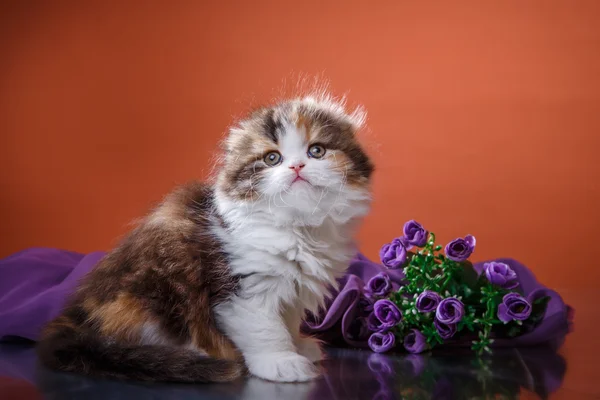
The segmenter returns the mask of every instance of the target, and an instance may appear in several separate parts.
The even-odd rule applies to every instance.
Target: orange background
[[[299,76],[323,76],[338,95],[349,90],[349,101],[366,105],[370,120],[362,138],[377,166],[374,207],[360,235],[362,249],[373,258],[382,244],[400,233],[403,221],[414,217],[436,232],[442,242],[471,232],[479,240],[475,260],[509,255],[526,263],[545,282],[554,287],[595,287],[600,277],[597,250],[600,243],[600,161],[596,161],[600,147],[600,1],[395,1],[319,2],[244,1],[114,2],[2,2],[0,13],[0,257],[30,246],[52,246],[85,252],[109,248],[129,228],[128,223],[145,212],[177,183],[207,176],[217,143],[231,122],[251,106],[265,102],[280,93],[291,93]]]

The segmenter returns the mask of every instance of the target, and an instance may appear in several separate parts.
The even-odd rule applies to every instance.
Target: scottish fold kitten
[[[224,154],[214,184],[193,183],[176,189],[88,274],[61,314],[45,327],[38,349],[42,363],[51,368],[97,376],[153,381],[220,382],[232,380],[248,372],[263,379],[285,382],[306,381],[319,375],[314,363],[323,357],[318,341],[300,334],[299,328],[306,311],[317,312],[356,252],[353,236],[361,219],[369,211],[372,164],[354,136],[365,120],[361,109],[347,112],[343,103],[325,95],[315,95],[282,102],[256,111],[232,127],[224,143]]]

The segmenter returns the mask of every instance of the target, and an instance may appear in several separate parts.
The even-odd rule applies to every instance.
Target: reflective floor
[[[328,349],[329,359],[322,364],[323,378],[311,383],[301,384],[275,384],[252,378],[229,384],[193,385],[153,384],[142,384],[90,379],[83,377],[49,371],[36,365],[35,355],[31,346],[2,344],[0,348],[0,391],[2,399],[22,399],[33,398],[66,399],[74,398],[97,399],[289,399],[414,399],[544,398],[559,396],[563,398],[592,398],[596,397],[562,387],[567,367],[564,357],[549,348],[535,348],[516,350],[504,350],[487,359],[478,360],[467,353],[462,354],[408,355],[381,355],[359,350],[343,349]]]
[[[594,334],[599,314],[594,305],[586,305],[590,294],[573,292],[564,296],[576,309],[576,331],[568,336],[558,351],[548,347],[496,350],[493,356],[478,361],[468,352],[449,351],[417,356],[404,354],[382,355],[351,349],[328,349],[328,359],[322,363],[323,377],[316,381],[304,384],[277,384],[251,378],[228,384],[192,385],[170,384],[144,384],[93,379],[50,371],[38,366],[33,347],[26,344],[0,344],[0,399],[110,399],[290,399],[480,399],[484,398],[507,399],[595,399],[600,398],[600,368],[597,364],[597,346],[600,341]]]

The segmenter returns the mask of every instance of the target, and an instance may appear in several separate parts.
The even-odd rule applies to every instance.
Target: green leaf
[[[435,242],[436,237],[434,233],[432,232],[430,232],[429,235],[427,242],[429,243],[430,242]]]
[[[532,310],[531,315],[527,321],[535,324],[539,322],[543,317],[546,311],[547,305],[551,298],[549,296],[545,296],[535,300],[532,305]]]
[[[474,289],[486,286],[489,282],[485,276],[483,273],[479,275],[475,284]]]
[[[544,306],[544,307],[547,305],[551,298],[550,296],[544,296],[534,300],[533,305]]]
[[[458,269],[454,273],[455,279],[459,282],[468,286],[469,287],[476,287],[478,276],[476,271],[473,266],[471,262],[465,261],[467,262],[462,263]]]

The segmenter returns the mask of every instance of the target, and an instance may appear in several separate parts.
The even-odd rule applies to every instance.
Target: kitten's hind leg
[[[298,354],[296,346],[285,322],[278,310],[274,307],[270,309],[254,299],[250,300],[234,296],[229,302],[219,305],[216,310],[220,324],[228,335],[243,354],[248,369],[253,375],[267,380],[283,382],[299,382],[308,381],[318,376],[317,370],[311,361],[302,355]]]

